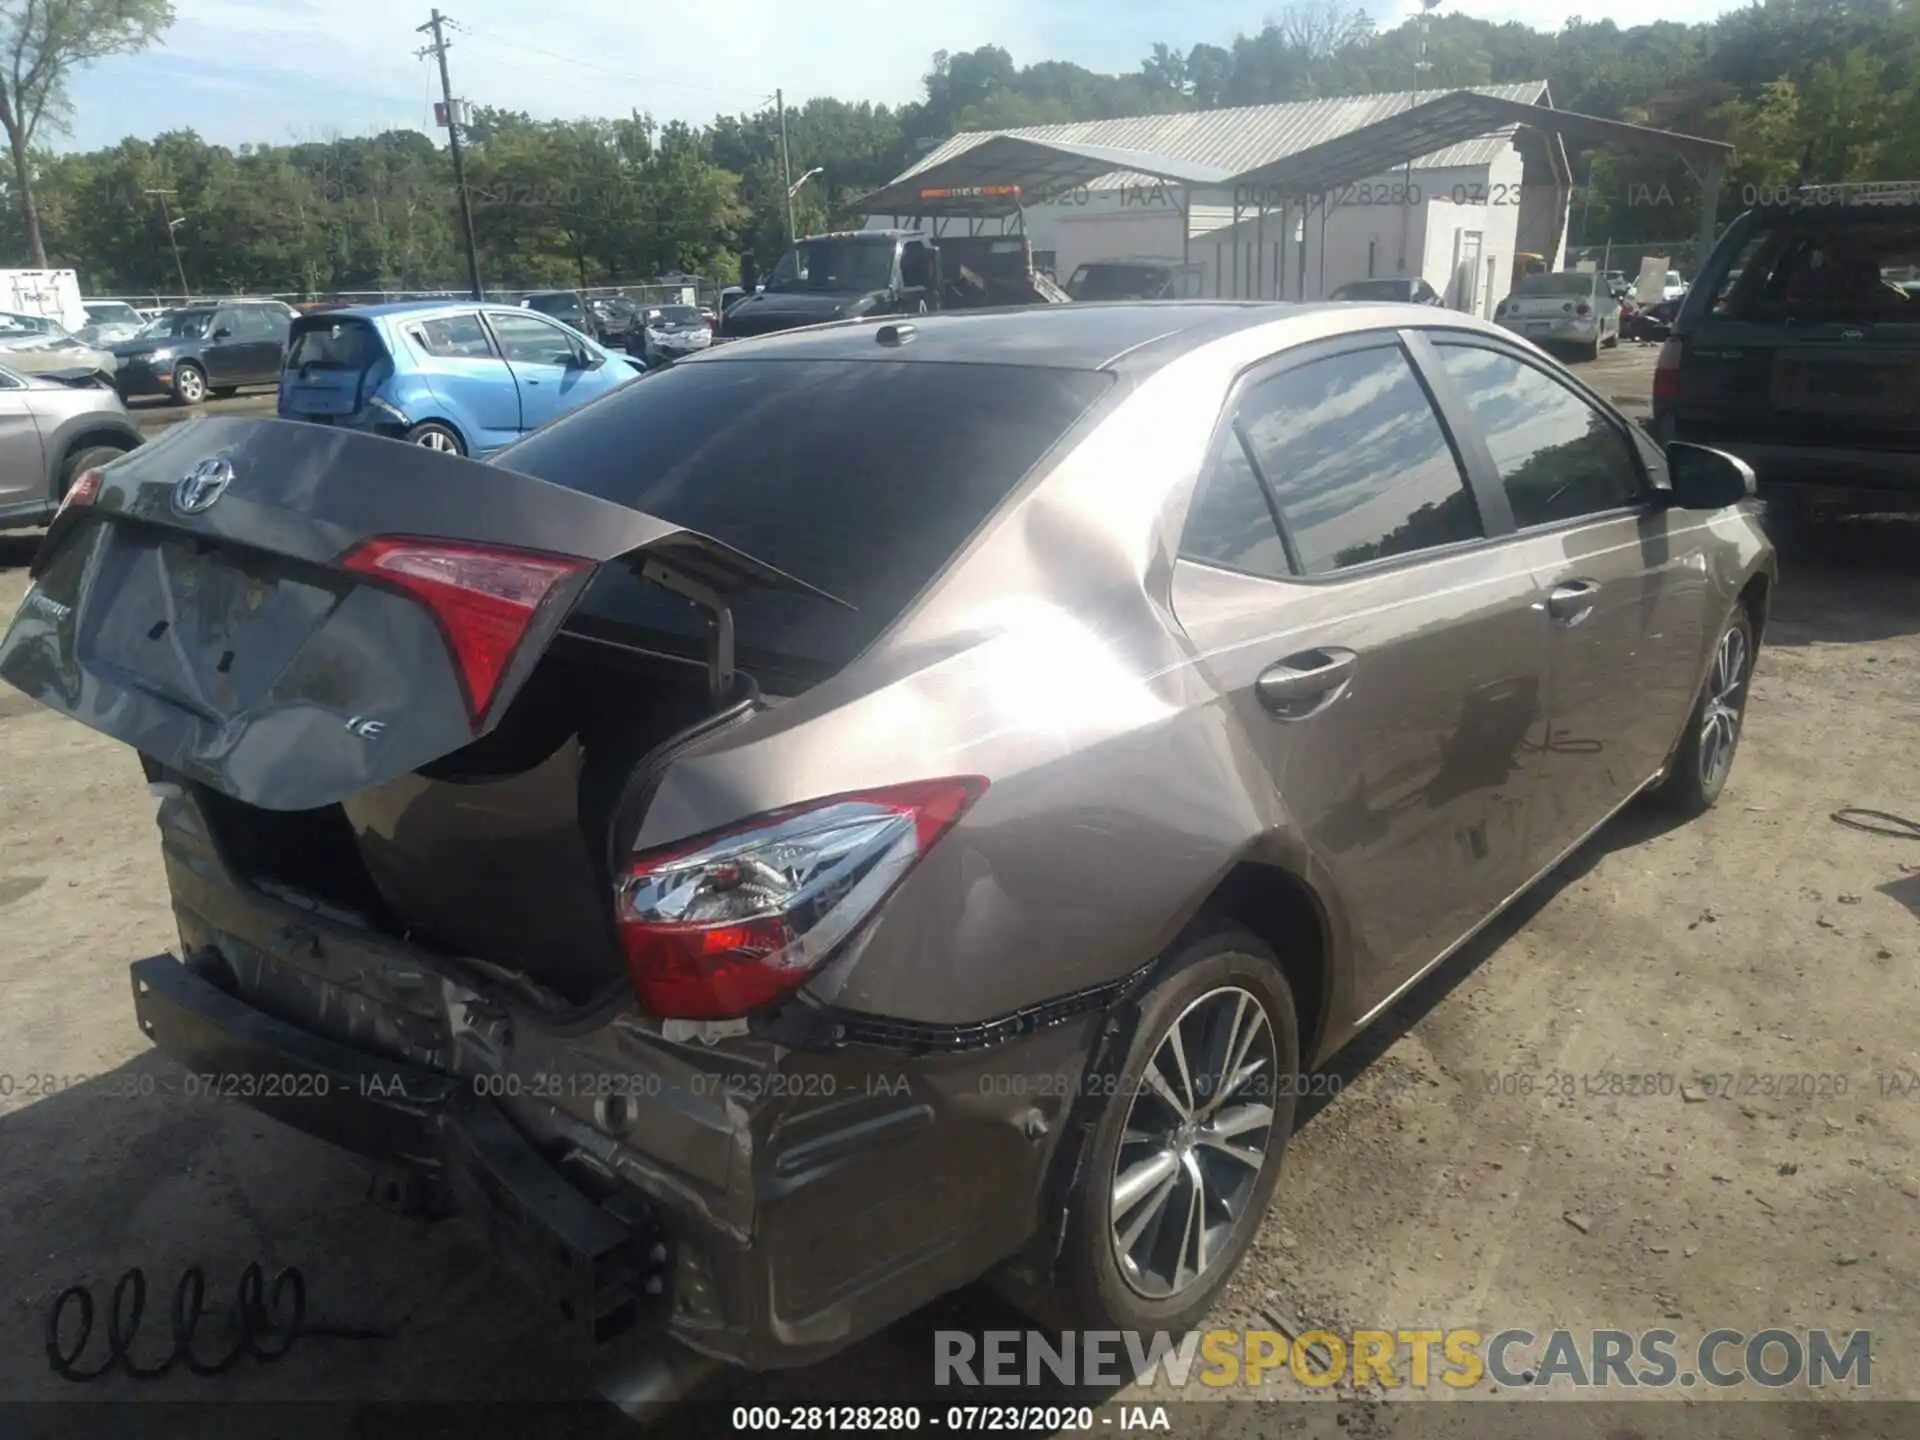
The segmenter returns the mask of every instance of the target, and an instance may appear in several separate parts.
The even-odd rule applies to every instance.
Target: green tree
[[[30,149],[43,119],[58,125],[66,105],[66,80],[73,70],[101,57],[146,49],[173,20],[173,9],[168,0],[5,0],[0,5],[0,46],[5,50],[4,73],[0,73],[0,126],[6,130],[31,264],[45,268],[47,260],[35,194]]]

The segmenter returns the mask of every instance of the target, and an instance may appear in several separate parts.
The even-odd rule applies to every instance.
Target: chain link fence
[[[86,297],[98,301],[121,301],[137,308],[173,308],[239,298],[274,299],[298,307],[321,303],[332,305],[367,305],[417,300],[460,300],[470,296],[465,288],[429,289],[400,289],[396,288],[318,292],[227,292],[187,295],[152,292]],[[588,287],[488,287],[485,294],[490,302],[516,305],[526,296],[572,288],[588,298],[626,297],[644,306],[684,303],[715,304],[721,287],[718,282],[698,275]]]

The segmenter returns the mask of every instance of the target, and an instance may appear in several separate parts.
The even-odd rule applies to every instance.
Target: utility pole
[[[473,298],[477,301],[485,298],[481,280],[469,195],[464,173],[464,162],[459,130],[459,116],[451,91],[446,52],[449,47],[443,33],[444,16],[435,8],[428,23],[416,28],[417,33],[432,32],[434,42],[416,53],[422,58],[430,54],[436,56],[442,89],[452,161],[463,226],[465,247]]]
[[[1410,107],[1419,103],[1417,97],[1429,66],[1426,56],[1428,14],[1443,0],[1419,0],[1421,11],[1419,18],[1417,57],[1414,64],[1414,95],[1410,97]],[[1405,164],[1403,184],[1404,205],[1400,239],[1398,275],[1407,276],[1411,213],[1413,206],[1412,158],[1410,154]]]
[[[782,183],[786,190],[787,227],[790,244],[796,242],[798,238],[795,227],[794,208],[794,195],[788,146],[783,91],[776,89],[776,104],[778,112],[782,170]]]
[[[167,197],[178,192],[168,189],[147,189],[145,193],[159,197],[172,253],[176,263],[176,270],[180,285],[183,303],[191,299],[184,271],[184,267],[177,241],[176,221],[171,217]]]

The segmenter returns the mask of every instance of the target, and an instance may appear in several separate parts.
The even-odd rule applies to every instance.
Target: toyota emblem
[[[179,515],[188,516],[205,513],[219,500],[234,478],[234,468],[227,458],[221,456],[203,460],[177,483],[172,494],[172,507]]]

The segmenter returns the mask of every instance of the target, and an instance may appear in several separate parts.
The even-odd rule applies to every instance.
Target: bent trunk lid
[[[450,755],[494,729],[580,596],[606,565],[680,576],[720,598],[754,588],[822,593],[713,539],[627,507],[503,468],[349,431],[274,420],[216,417],[184,424],[109,466],[93,503],[58,515],[34,563],[34,582],[0,645],[0,677],[42,702],[237,800],[272,810],[316,809]],[[454,658],[434,616],[420,600],[341,567],[342,556],[372,536],[399,536],[545,553],[588,562],[551,590],[516,648],[485,715],[471,717]],[[193,514],[186,479],[210,471],[232,477],[212,502]]]

